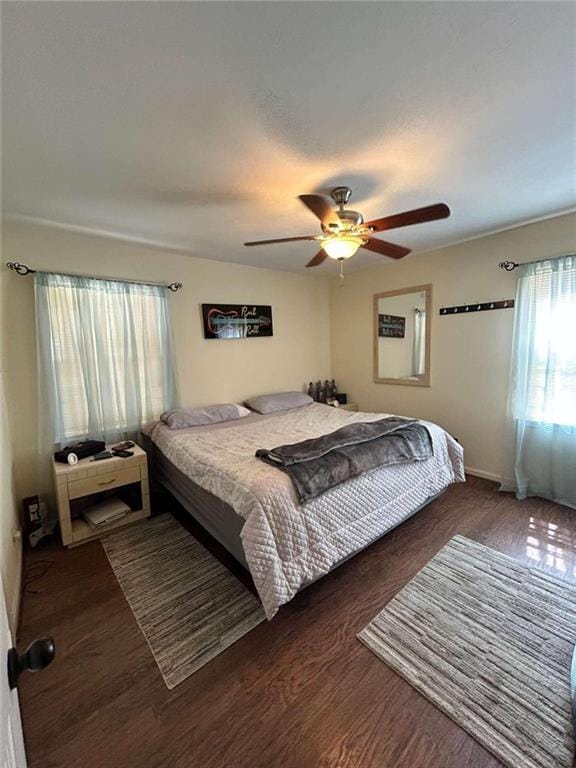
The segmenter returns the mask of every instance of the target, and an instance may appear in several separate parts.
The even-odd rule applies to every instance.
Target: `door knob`
[[[36,640],[30,644],[24,654],[20,655],[16,648],[11,648],[8,652],[7,665],[9,686],[11,690],[17,687],[19,677],[22,672],[26,670],[34,672],[40,671],[49,665],[55,657],[55,646],[53,638],[43,638]]]

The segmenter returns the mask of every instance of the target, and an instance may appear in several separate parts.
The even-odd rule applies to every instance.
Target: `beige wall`
[[[514,310],[496,310],[461,316],[438,316],[439,307],[484,300],[515,297],[516,273],[505,273],[496,266],[505,259],[520,262],[562,255],[576,249],[576,214],[570,214],[417,256],[350,274],[341,288],[336,280],[331,280],[331,323],[332,371],[340,388],[363,409],[401,414],[436,421],[464,444],[466,466],[488,476],[497,476],[504,460],[504,431]],[[427,283],[433,284],[431,388],[373,383],[372,297],[375,293]],[[400,229],[396,240],[402,242]]]
[[[464,443],[467,467],[488,475],[498,475],[503,458],[503,443],[513,311],[503,310],[460,316],[438,317],[439,306],[514,296],[517,275],[500,271],[496,265],[503,259],[522,261],[560,255],[575,249],[576,215],[571,214],[347,275],[343,288],[327,279],[215,262],[41,226],[6,221],[3,228],[2,289],[2,367],[13,446],[14,478],[17,499],[36,490],[37,419],[34,315],[32,279],[15,276],[3,267],[6,260],[22,261],[39,268],[150,280],[182,280],[185,290],[170,297],[182,404],[237,400],[258,392],[303,387],[308,380],[335,376],[338,384],[363,409],[412,415],[437,421]],[[433,283],[432,348],[432,387],[425,388],[373,383],[372,356],[372,294],[427,283]],[[271,303],[274,310],[274,336],[270,339],[211,341],[202,339],[199,306],[204,301]],[[4,491],[0,512],[4,563],[18,551],[10,544],[15,512],[9,488],[13,479],[9,472],[3,477]],[[9,466],[8,443],[3,432],[3,466]],[[5,565],[5,573],[15,569]]]
[[[4,339],[8,321],[7,306],[5,299],[5,274],[2,270],[0,274],[0,583],[0,588],[4,588],[8,615],[13,637],[15,639],[20,590],[22,542],[14,535],[19,529],[18,509],[14,489],[14,467],[7,409],[5,399],[5,386],[7,377],[5,347]]]
[[[327,279],[198,259],[184,255],[168,253],[104,238],[10,221],[3,224],[3,265],[5,288],[5,315],[8,319],[5,351],[7,376],[6,395],[12,427],[18,498],[34,492],[36,485],[37,415],[33,283],[30,277],[24,278],[7,271],[4,264],[7,260],[23,262],[40,269],[147,280],[184,282],[184,289],[170,297],[181,401],[183,405],[241,400],[249,395],[287,389],[302,389],[309,380],[330,377],[329,308],[329,287]],[[204,302],[272,304],[274,334],[272,338],[232,340],[203,340],[199,305]]]

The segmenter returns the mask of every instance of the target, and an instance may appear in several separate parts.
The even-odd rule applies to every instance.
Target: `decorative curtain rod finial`
[[[20,275],[25,275],[35,273],[35,270],[31,269],[27,266],[18,262],[7,262],[6,265],[8,268]]]
[[[175,282],[168,284],[168,286],[167,286],[170,291],[175,292],[179,291],[183,286],[184,285],[180,282]]]
[[[506,271],[512,271],[517,268],[519,264],[515,262],[507,260],[508,261],[504,261],[500,262],[498,266],[502,269]]]

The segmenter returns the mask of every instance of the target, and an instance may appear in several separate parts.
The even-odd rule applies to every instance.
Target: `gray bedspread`
[[[333,565],[374,541],[411,515],[428,500],[454,482],[464,481],[463,448],[437,424],[423,422],[432,437],[434,453],[428,460],[377,468],[341,484],[301,505],[294,484],[288,474],[255,457],[256,450],[319,437],[354,423],[369,423],[382,420],[385,414],[351,412],[316,403],[267,416],[254,414],[238,420],[200,427],[171,430],[160,421],[144,429],[168,461],[199,486],[228,504],[241,518],[241,539],[246,561],[269,619],[305,584],[327,573]]]
[[[301,503],[316,498],[328,490],[356,476],[380,467],[426,460],[433,455],[432,440],[428,429],[417,421],[394,416],[371,422],[349,424],[327,435],[271,449],[260,449],[256,451],[256,457],[281,470],[290,476]]]

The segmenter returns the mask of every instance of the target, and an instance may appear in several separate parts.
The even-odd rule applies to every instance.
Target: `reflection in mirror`
[[[374,378],[375,382],[425,386],[430,386],[430,338],[431,286],[427,285],[374,295]]]

